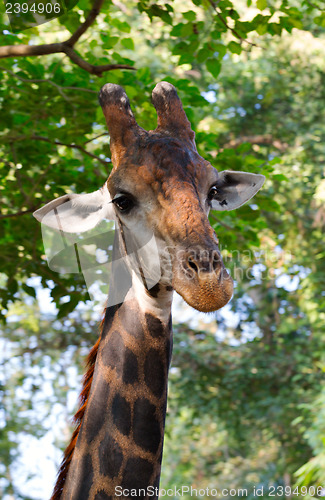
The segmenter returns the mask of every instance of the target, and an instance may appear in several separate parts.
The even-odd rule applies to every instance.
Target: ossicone
[[[152,101],[157,113],[157,125],[156,132],[168,134],[176,138],[181,138],[195,148],[195,135],[191,128],[191,125],[185,113],[180,99],[174,86],[168,82],[162,81],[156,85],[152,93]]]
[[[112,156],[113,166],[117,166],[127,150],[136,140],[138,136],[146,132],[137,124],[132,112],[129,100],[124,90],[121,86],[115,84],[107,83],[101,89],[99,95],[99,102],[103,110],[110,136],[110,145]]]
[[[102,87],[99,94],[99,102],[103,110],[110,136],[110,144],[113,166],[117,167],[128,152],[140,137],[148,136],[148,133],[138,125],[132,112],[129,100],[124,90],[121,86],[109,83]],[[195,141],[194,142],[195,134],[191,129],[191,125],[186,115],[176,90],[172,84],[163,81],[157,84],[152,93],[152,101],[157,113],[157,128],[152,132],[155,134],[166,135],[183,141],[190,147],[196,150]]]

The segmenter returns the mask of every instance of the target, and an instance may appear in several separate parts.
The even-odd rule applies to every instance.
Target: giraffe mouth
[[[221,258],[219,250],[214,248],[213,251],[205,252],[204,256],[194,258],[187,252],[183,252],[183,257],[174,263],[173,270],[172,286],[182,297],[189,305],[201,312],[213,312],[225,306],[231,298],[233,293],[233,281],[226,269]]]
[[[194,279],[190,280],[187,278],[183,279],[176,275],[173,280],[173,287],[190,306],[201,312],[213,312],[225,306],[231,298],[233,293],[233,281],[225,269],[224,269],[219,272],[219,277],[215,278],[215,274],[206,276],[202,279]]]

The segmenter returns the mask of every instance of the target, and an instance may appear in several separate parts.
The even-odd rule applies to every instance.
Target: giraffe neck
[[[90,393],[63,491],[62,500],[105,500],[113,498],[133,498],[136,490],[138,498],[145,498],[149,488],[158,488],[159,484],[163,444],[167,394],[168,370],[172,347],[171,314],[172,292],[168,288],[157,285],[149,294],[134,276],[132,286],[122,304],[107,309],[97,356]]]

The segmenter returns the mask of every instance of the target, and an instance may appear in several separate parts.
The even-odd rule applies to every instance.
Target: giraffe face
[[[151,232],[157,241],[160,255],[161,282],[170,285],[192,306],[201,311],[212,311],[224,306],[230,300],[233,289],[233,283],[225,268],[219,251],[217,237],[208,220],[208,215],[218,178],[218,172],[192,148],[180,140],[153,133],[144,138],[140,137],[136,144],[123,159],[118,168],[114,169],[108,180],[107,185],[118,218],[123,226],[136,240],[137,247],[141,246],[141,239],[146,240]]]
[[[147,132],[136,123],[127,97],[121,86],[106,84],[101,90],[99,98],[107,123],[111,140],[110,145],[114,167],[104,187],[93,193],[78,195],[66,195],[49,203],[34,213],[35,217],[45,225],[62,231],[74,233],[87,231],[95,226],[103,219],[118,219],[125,243],[127,237],[132,244],[126,246],[126,252],[130,255],[130,248],[140,249],[153,235],[157,246],[159,263],[161,271],[160,283],[172,286],[192,307],[205,312],[213,311],[222,307],[230,300],[233,290],[233,283],[224,266],[218,247],[218,239],[208,220],[208,215],[211,208],[219,211],[236,209],[255,195],[264,183],[264,175],[228,171],[218,172],[197,153],[193,132],[174,87],[168,83],[162,82],[154,88],[152,99],[157,112],[157,129]],[[141,263],[145,275],[150,277],[152,256],[147,248]],[[153,284],[157,283],[153,277]]]

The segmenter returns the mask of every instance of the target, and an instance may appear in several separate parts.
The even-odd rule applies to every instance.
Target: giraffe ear
[[[259,190],[262,186],[265,180],[264,175],[241,172],[224,171],[219,173],[217,182],[215,186],[217,189],[217,193],[214,197],[211,202],[212,209],[220,211],[229,211],[238,208],[252,198]]]
[[[87,231],[93,228],[104,218],[113,220],[115,217],[114,210],[106,184],[102,188],[92,193],[84,194],[80,195],[76,194],[67,194],[52,201],[47,204],[33,213],[34,217],[40,222],[48,227],[70,233],[79,233]]]

